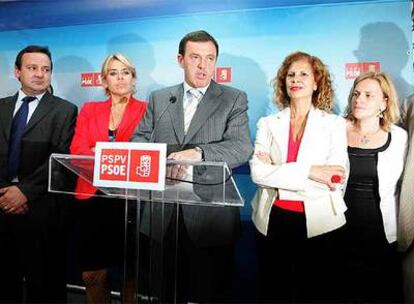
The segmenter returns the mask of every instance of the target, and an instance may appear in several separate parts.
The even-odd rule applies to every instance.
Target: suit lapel
[[[183,93],[184,89],[182,84],[173,88],[170,92],[171,96],[167,96],[169,104],[169,100],[172,96],[177,98],[176,104],[170,104],[168,110],[173,127],[180,145],[184,143],[184,121],[183,98]]]
[[[290,109],[289,107],[276,114],[276,118],[275,123],[271,128],[271,132],[275,141],[280,149],[281,155],[281,159],[283,162],[287,160],[288,148],[289,143],[290,123]],[[305,128],[301,143],[298,152],[297,161],[305,162],[309,162],[312,157],[312,153],[304,153],[301,151],[315,151],[315,147],[311,146],[314,143],[318,141],[314,139],[314,136],[319,136],[318,132],[314,132],[315,127],[318,123],[319,117],[318,111],[313,108],[311,108]]]
[[[209,118],[216,110],[219,106],[221,101],[219,97],[222,93],[222,91],[218,85],[212,80],[211,83],[205,94],[200,102],[194,115],[189,126],[187,135],[185,136],[184,143],[185,144],[189,143],[199,130]]]
[[[27,125],[26,124],[25,132],[29,131],[42,119],[54,108],[55,101],[52,96],[47,92],[46,92],[40,101],[29,121]]]
[[[408,189],[408,195],[405,195],[405,197],[410,197],[410,201],[412,198],[412,193],[414,193],[414,139],[414,115],[410,118],[410,122],[409,133],[410,137],[408,139],[408,146],[409,144],[408,153],[406,160],[405,177],[403,181],[406,185],[406,187],[402,186],[404,190]]]
[[[1,106],[0,117],[0,123],[1,123],[3,127],[2,127],[4,134],[5,137],[7,141],[9,140],[10,132],[13,116],[13,114],[18,95],[18,94],[15,95],[6,99]]]
[[[313,146],[315,142],[319,141],[313,137],[320,136],[319,132],[314,130],[320,130],[318,126],[317,126],[320,120],[320,116],[318,111],[317,111],[312,107],[309,112],[307,120],[302,138],[298,153],[297,161],[302,161],[300,162],[308,163],[312,162],[313,157],[312,153],[301,153],[301,151],[316,151],[316,147]]]
[[[94,119],[97,127],[96,132],[100,133],[99,134],[98,138],[100,138],[103,140],[107,141],[109,137],[108,136],[109,123],[111,112],[111,106],[112,102],[110,98],[105,102],[105,106],[102,110],[96,111],[94,111],[95,115]],[[99,110],[99,107],[94,108]]]
[[[283,163],[287,160],[288,142],[289,140],[290,116],[290,108],[286,108],[275,115],[274,125],[271,126],[272,139],[275,141],[280,150],[280,158]],[[272,150],[270,154],[274,153]]]
[[[119,124],[116,136],[116,140],[119,141],[124,141],[129,139],[130,138],[125,138],[125,131],[128,127],[130,125],[134,122],[134,118],[137,113],[134,113],[136,109],[135,110],[133,106],[134,106],[132,98],[131,98],[126,107],[121,120],[120,124]]]
[[[406,158],[400,196],[399,205],[398,221],[399,229],[399,245],[400,249],[405,250],[412,244],[414,236],[412,225],[412,219],[414,215],[413,199],[414,187],[414,133],[413,135],[414,127],[414,116],[410,115],[407,119],[408,119],[409,128],[409,133],[410,137],[408,139],[409,148],[408,149],[408,154]]]
[[[140,110],[138,101],[132,97],[131,97],[129,102],[127,105],[125,110],[117,132],[116,137],[117,141],[128,141],[130,136],[127,131],[131,129],[135,129],[136,127],[137,120],[136,118],[139,113]]]

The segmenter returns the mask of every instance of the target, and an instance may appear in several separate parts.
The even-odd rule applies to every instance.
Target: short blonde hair
[[[102,80],[106,80],[109,70],[109,66],[113,61],[117,60],[124,64],[128,69],[131,73],[134,79],[136,79],[136,69],[130,59],[129,59],[124,55],[120,53],[117,53],[110,55],[107,57],[102,65],[101,72],[101,76]],[[109,88],[105,88],[105,93],[108,97],[110,94]],[[135,91],[135,84],[133,88],[133,94]]]
[[[389,76],[384,73],[371,72],[367,72],[357,77],[354,82],[349,94],[347,107],[345,111],[345,116],[348,120],[352,121],[356,121],[356,119],[352,113],[352,106],[353,94],[357,85],[361,82],[368,79],[376,80],[378,83],[387,102],[386,109],[382,112],[383,116],[379,118],[380,120],[380,125],[383,130],[388,131],[390,130],[391,125],[399,121],[400,119],[400,112],[398,104],[398,96],[394,85],[392,80]]]
[[[287,93],[286,80],[288,70],[292,63],[301,60],[306,60],[311,65],[317,86],[317,90],[313,93],[312,100],[312,104],[317,108],[324,111],[331,112],[333,105],[333,97],[334,95],[332,85],[331,77],[326,65],[317,57],[303,52],[294,52],[286,57],[272,82],[274,90],[274,100],[278,108],[282,110],[290,105],[290,98]]]

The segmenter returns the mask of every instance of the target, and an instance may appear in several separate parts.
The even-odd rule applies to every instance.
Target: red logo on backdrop
[[[81,73],[81,87],[85,87],[102,86],[101,75],[99,72],[92,72],[90,73]]]
[[[160,153],[159,151],[145,150],[131,150],[131,157],[130,172],[129,181],[136,182],[146,182],[157,183],[158,181],[159,163]]]
[[[128,158],[129,150],[125,149],[126,150],[112,149],[102,149],[101,156],[100,175],[100,179],[104,180],[128,181],[127,180]]]
[[[94,73],[94,85],[97,86],[102,86],[101,75],[101,73]]]
[[[363,73],[372,71],[373,72],[380,72],[380,62],[362,62],[360,63],[349,63],[345,64],[345,78],[348,79],[354,79],[358,77],[359,75]]]
[[[219,83],[226,83],[231,82],[232,75],[231,71],[231,67],[217,67],[216,70],[215,77],[215,81]]]
[[[93,73],[82,73],[81,76],[81,85],[82,87],[86,87],[93,86]]]

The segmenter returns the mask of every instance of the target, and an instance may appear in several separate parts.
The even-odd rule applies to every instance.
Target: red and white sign
[[[165,190],[166,148],[166,144],[158,143],[103,142],[97,142],[95,149],[95,160],[93,186],[97,186],[132,189],[155,190]]]
[[[215,81],[218,83],[227,83],[231,82],[232,74],[231,67],[217,67],[216,70]]]
[[[81,73],[81,87],[87,87],[102,86],[101,73],[97,72],[92,72],[90,73]]]
[[[360,75],[366,72],[380,72],[380,62],[361,62],[359,63],[349,63],[345,64],[345,78],[348,79],[354,79],[358,77]]]

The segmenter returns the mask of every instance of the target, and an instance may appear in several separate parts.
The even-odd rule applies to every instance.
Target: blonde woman
[[[252,203],[253,210],[252,219],[257,229],[258,261],[261,301],[266,302],[292,302],[319,301],[330,298],[330,264],[333,256],[331,242],[334,232],[345,224],[344,212],[346,208],[343,200],[342,185],[346,178],[347,157],[345,119],[330,113],[333,105],[333,91],[329,71],[319,58],[302,52],[296,52],[286,57],[277,73],[273,83],[275,100],[280,112],[263,118],[258,121],[254,155],[250,163],[252,179],[260,187]]]
[[[394,124],[400,120],[397,95],[393,82],[386,74],[382,73],[369,72],[356,78],[350,92],[346,113],[347,123],[348,151],[350,163],[350,173],[345,195],[345,199],[348,209],[346,213],[347,225],[344,236],[345,271],[346,285],[345,299],[354,302],[373,302],[382,301],[401,302],[399,264],[396,251],[397,225],[396,219],[397,199],[397,186],[403,171],[407,139],[407,132]]]
[[[133,97],[136,79],[136,69],[129,59],[120,53],[108,56],[103,64],[101,73],[103,86],[108,97],[107,101],[89,102],[84,104],[79,114],[74,135],[70,149],[72,154],[94,155],[95,145],[98,141],[127,142],[145,113],[147,103]],[[96,190],[93,186],[79,179],[76,188],[78,203],[80,230],[80,265],[82,272],[82,277],[86,287],[87,303],[111,303],[108,269],[111,266],[118,266],[122,264],[123,251],[124,205],[119,201],[92,197]]]

